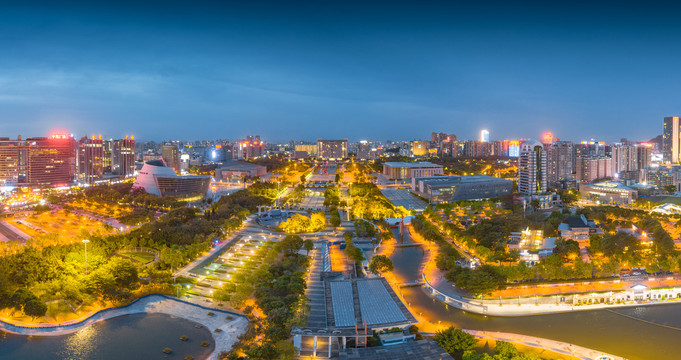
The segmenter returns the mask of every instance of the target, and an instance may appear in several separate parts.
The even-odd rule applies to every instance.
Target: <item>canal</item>
[[[498,317],[475,314],[445,306],[442,302],[433,299],[420,287],[401,288],[402,294],[410,306],[411,311],[418,313],[435,323],[451,324],[457,327],[466,329],[507,332],[541,337],[579,345],[634,360],[667,359],[681,359],[681,304],[673,304],[605,310],[584,311],[549,315],[538,315],[518,317]],[[404,280],[414,280],[420,278],[419,269],[424,255],[420,247],[397,248],[391,257],[395,267],[395,274]]]
[[[4,333],[0,333],[0,359],[7,360],[78,360],[89,359],[108,360],[131,359],[183,359],[190,354],[195,359],[206,359],[214,349],[214,341],[210,332],[205,327],[197,328],[196,323],[168,315],[156,313],[152,314],[136,314],[118,317],[94,324],[72,334],[60,336],[23,336]],[[207,347],[201,347],[201,341],[209,341],[211,345]],[[173,350],[168,356],[162,352],[167,347]],[[179,340],[182,335],[189,337],[187,341]]]

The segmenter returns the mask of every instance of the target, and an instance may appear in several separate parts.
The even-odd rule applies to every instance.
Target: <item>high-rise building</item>
[[[573,179],[573,160],[574,152],[573,143],[569,141],[559,141],[546,146],[545,149],[547,156],[547,181],[550,186],[554,186],[562,181]]]
[[[508,157],[509,155],[509,145],[510,141],[509,140],[505,140],[501,141],[498,140],[493,142],[493,155],[495,156],[504,157]]]
[[[101,135],[98,136],[92,135],[91,138],[84,137],[79,140],[78,145],[77,158],[78,182],[86,184],[93,184],[97,181],[102,179],[104,171],[103,164],[104,153],[103,148],[103,141]]]
[[[608,157],[596,156],[579,156],[576,161],[577,166],[576,169],[576,180],[579,182],[592,182],[598,179],[608,178],[612,177],[612,159]]]
[[[480,135],[480,142],[489,143],[490,141],[489,131],[482,129]]]
[[[488,142],[474,141],[466,141],[464,144],[464,155],[467,157],[487,157],[492,156],[493,152],[493,144]]]
[[[519,193],[526,195],[533,195],[547,193],[547,157],[542,145],[538,141],[529,140],[523,143],[520,152],[518,172],[518,187]]]
[[[21,136],[19,136],[17,140],[11,140],[8,138],[0,138],[0,185],[10,184],[11,185],[25,183],[27,174],[28,150],[28,146],[26,142],[21,140]]]
[[[663,137],[662,141],[663,151],[663,161],[671,163],[679,163],[681,159],[681,118],[677,116],[670,117],[664,117],[663,122]]]
[[[180,155],[178,147],[172,143],[166,143],[162,145],[162,158],[167,165],[167,166],[173,168],[177,174],[181,171],[180,160]]]
[[[520,143],[522,143],[518,140],[510,140],[509,143],[508,157],[514,157],[516,158],[520,156]]]
[[[135,174],[135,143],[134,136],[127,136],[123,139],[114,140],[112,144],[111,169],[111,173],[118,175],[131,176]]]
[[[444,133],[439,133],[433,132],[431,135],[431,142],[432,142],[434,146],[439,146],[440,143],[446,141],[448,137],[452,137],[451,136]],[[454,140],[456,140],[456,138],[454,135]]]
[[[241,140],[234,144],[234,149],[232,154],[234,159],[246,160],[259,157],[265,155],[265,142],[261,140],[260,135],[254,136],[247,136],[245,140]]]
[[[336,140],[329,140],[317,139],[317,158],[323,160],[339,160],[344,159],[348,157],[348,139]]]
[[[651,160],[651,156],[652,145],[646,143],[637,145],[637,162],[638,162],[637,166],[640,171],[649,167],[650,167]]]
[[[113,148],[113,140],[103,140],[102,146],[103,150],[103,158],[102,160],[103,172],[108,174],[112,173]]]
[[[31,138],[26,140],[28,147],[28,165],[26,182],[32,186],[36,187],[45,186],[67,186],[72,184],[76,175],[76,151],[77,145],[76,141],[72,136],[64,134],[54,134],[49,137]]]
[[[612,147],[611,157],[612,159],[612,174],[618,174],[622,172],[637,171],[639,170],[638,159],[638,154],[637,147],[632,145],[616,144]]]

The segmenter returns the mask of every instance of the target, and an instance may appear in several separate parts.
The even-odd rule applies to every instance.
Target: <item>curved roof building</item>
[[[172,196],[181,198],[204,197],[207,193],[211,180],[211,176],[178,176],[172,167],[168,167],[162,160],[152,160],[144,163],[132,188],[143,187],[147,193],[154,194],[158,196]]]

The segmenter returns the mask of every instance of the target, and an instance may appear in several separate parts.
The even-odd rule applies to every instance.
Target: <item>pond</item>
[[[4,360],[83,360],[87,359],[108,360],[131,359],[184,359],[187,354],[198,360],[207,358],[214,349],[214,341],[210,331],[204,327],[196,328],[196,323],[168,315],[156,313],[152,314],[135,314],[118,317],[97,323],[72,334],[60,336],[23,336],[4,333],[0,333],[0,357]],[[201,341],[208,341],[212,344],[208,347],[201,347]],[[174,351],[168,355],[162,352],[167,347]],[[188,336],[188,341],[179,340],[182,335]]]

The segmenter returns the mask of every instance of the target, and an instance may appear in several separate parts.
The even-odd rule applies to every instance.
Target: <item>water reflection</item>
[[[4,334],[0,338],[0,359],[5,360],[85,360],[89,359],[106,360],[132,359],[161,360],[169,357],[161,352],[166,346],[174,350],[170,358],[182,359],[189,355],[196,359],[205,359],[211,353],[214,347],[201,347],[202,340],[214,343],[211,333],[205,327],[195,328],[193,322],[163,314],[135,314],[116,318],[95,324],[70,335],[42,337],[32,337]],[[180,341],[182,335],[188,336],[190,341]]]
[[[61,357],[64,359],[73,360],[92,358],[94,353],[96,350],[96,344],[99,342],[97,338],[99,334],[98,332],[99,327],[94,326],[90,326],[80,330],[71,336],[67,337]]]

